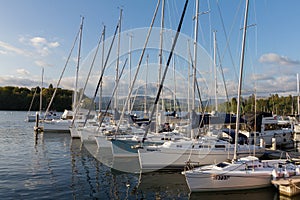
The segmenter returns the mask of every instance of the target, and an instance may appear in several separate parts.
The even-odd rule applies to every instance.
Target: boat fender
[[[289,176],[289,174],[286,168],[284,171],[284,178],[288,178]]]
[[[297,165],[295,172],[296,170],[296,175],[300,175],[300,169]]]
[[[273,179],[275,179],[279,177],[280,177],[280,175],[277,170],[278,169],[273,169],[272,171],[272,175]]]

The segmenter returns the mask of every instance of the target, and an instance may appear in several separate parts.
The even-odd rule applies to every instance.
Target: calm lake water
[[[96,143],[81,144],[80,139],[71,139],[70,134],[52,133],[35,135],[33,131],[34,123],[29,123],[24,121],[27,112],[20,112],[0,111],[0,199],[222,199],[228,199],[232,200],[237,199],[249,200],[258,199],[291,199],[289,198],[280,196],[273,187],[263,189],[221,193],[190,193],[183,176],[178,172],[155,172],[140,174],[136,168],[139,163],[135,160],[115,160],[105,154],[105,150],[97,149]],[[122,170],[129,167],[133,170]],[[299,199],[299,196],[292,199]]]

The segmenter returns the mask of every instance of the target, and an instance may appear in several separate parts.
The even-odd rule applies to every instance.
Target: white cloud
[[[34,87],[40,84],[39,81],[34,80],[29,78],[23,78],[12,76],[0,76],[0,85],[3,86],[10,86],[27,87]]]
[[[7,51],[1,50],[0,49],[0,54],[5,55],[7,54]]]
[[[7,52],[11,52],[16,53],[20,55],[28,56],[32,55],[30,53],[19,48],[15,47],[14,46],[9,44],[2,41],[0,41],[0,48],[1,48],[5,49],[0,51],[3,52],[6,54]]]
[[[47,40],[45,38],[39,37],[34,37],[30,39],[30,43],[31,41],[32,46],[39,47],[43,45],[47,44]]]
[[[56,48],[56,47],[60,46],[59,42],[51,42],[47,45],[52,48]]]
[[[37,60],[33,62],[38,66],[43,67],[48,67],[53,66],[51,64],[47,63],[44,61],[40,60]]]
[[[59,42],[56,41],[50,42],[45,38],[41,37],[34,37],[30,39],[30,41],[31,45],[38,48],[43,47],[55,48],[59,46],[60,46]]]
[[[30,74],[29,71],[28,71],[24,69],[17,69],[17,73],[21,75],[29,75]]]
[[[258,81],[273,80],[274,80],[274,77],[270,75],[264,74],[252,74],[251,76],[251,80]]]
[[[45,38],[43,37],[38,36],[34,37],[30,37],[32,38],[24,37],[20,37],[19,40],[22,43],[26,45],[28,45],[35,48],[39,55],[43,57],[48,56],[51,52],[50,48],[51,49],[56,48],[61,45],[60,44],[60,43],[56,41],[49,41]]]
[[[296,61],[289,58],[285,56],[283,56],[273,53],[267,53],[269,54],[264,54],[259,58],[259,62],[263,63],[276,64],[282,66],[283,66],[300,65],[300,61]]]

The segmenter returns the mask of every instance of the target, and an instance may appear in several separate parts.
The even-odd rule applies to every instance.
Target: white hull
[[[36,120],[36,115],[34,114],[30,114],[32,115],[27,115],[26,121],[29,122],[35,122]]]
[[[80,127],[78,130],[78,132],[80,136],[81,142],[83,143],[87,141],[92,142],[90,141],[95,141],[95,136],[98,135],[97,130],[100,129],[96,126],[90,126],[85,127]]]
[[[74,127],[70,127],[69,130],[72,138],[80,138],[80,136],[77,128],[73,126]]]
[[[200,146],[194,144],[194,148],[192,142],[189,142],[190,146],[186,147],[180,146],[182,144],[175,145],[171,145],[174,147],[162,147],[158,146],[157,148],[146,148],[138,150],[140,165],[141,169],[144,171],[159,170],[165,168],[172,169],[181,168],[181,169],[185,166],[187,161],[191,161],[193,165],[197,166],[206,165],[227,160],[228,159],[233,159],[234,149],[233,145],[227,146],[223,145],[217,148],[196,148]],[[238,157],[248,156],[248,155],[252,154],[254,146],[242,145],[238,147]],[[265,152],[264,148],[260,148],[256,147],[256,156],[261,157]]]
[[[70,131],[69,129],[71,125],[72,121],[73,120],[53,120],[49,121],[45,121],[42,123],[44,131],[45,132],[61,132],[70,133]]]
[[[164,133],[153,134],[149,134],[146,140],[142,144],[143,135],[126,135],[118,136],[117,139],[112,141],[112,150],[114,157],[138,157],[138,149],[142,147],[143,148],[152,145],[161,145],[166,141],[174,141],[186,139],[184,140],[190,140],[189,138],[185,138],[185,137],[178,133],[168,132],[162,132]]]
[[[234,170],[233,173],[224,173],[220,175],[204,174],[201,175],[197,174],[186,174],[186,180],[188,184],[189,188],[191,192],[196,192],[217,191],[238,190],[253,189],[267,187],[271,186],[271,171],[260,171],[256,172],[246,171],[239,172]]]
[[[98,136],[95,136],[95,138],[98,148],[111,148],[111,142],[109,137],[100,135],[96,135]]]
[[[257,157],[249,156],[237,161],[232,163],[224,162],[212,165],[208,165],[183,172],[184,176],[185,174],[187,184],[191,192],[223,191],[234,190],[240,190],[261,188],[271,186],[272,173],[274,168],[278,168],[279,164],[287,161],[283,160],[279,160],[259,161]]]

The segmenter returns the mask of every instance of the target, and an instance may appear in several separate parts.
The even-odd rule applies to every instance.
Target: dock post
[[[36,120],[35,127],[38,128],[39,126],[39,114],[40,113],[36,112]]]
[[[34,128],[34,130],[37,134],[39,132],[43,132],[43,127],[40,127],[39,124],[39,114],[40,113],[36,112],[36,122]]]

